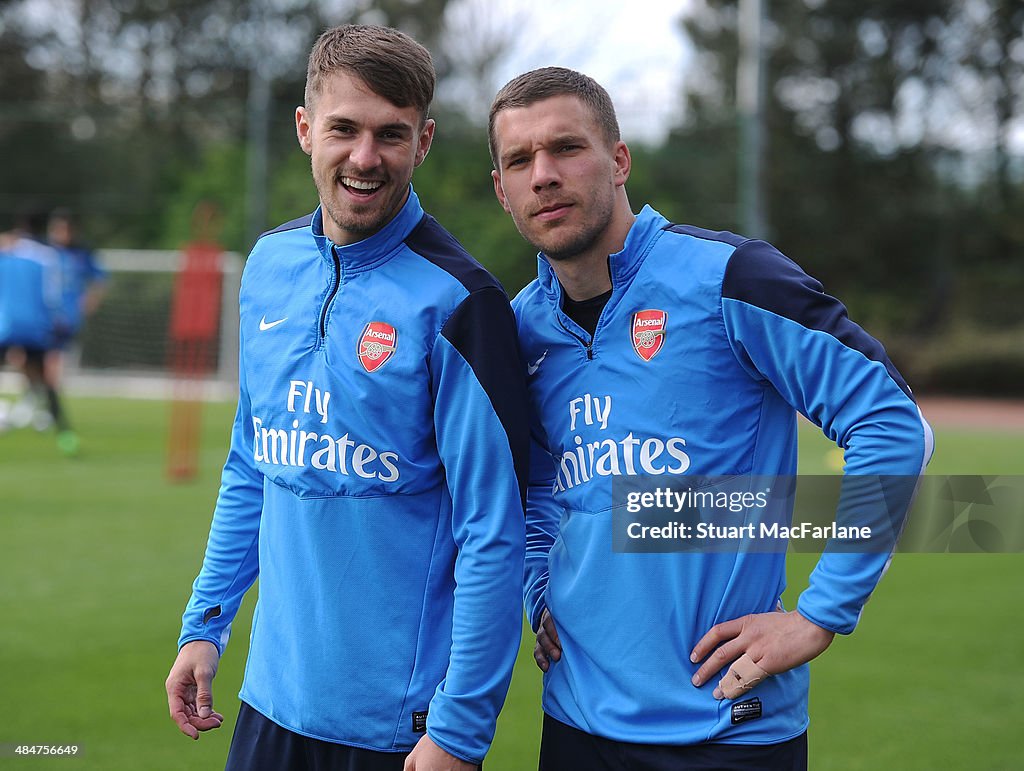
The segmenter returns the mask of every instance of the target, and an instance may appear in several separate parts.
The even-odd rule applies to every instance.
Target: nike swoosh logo
[[[271,322],[267,322],[265,315],[264,315],[259,324],[260,331],[265,331],[274,327],[282,323],[287,320],[287,317]]]
[[[529,377],[535,374],[539,368],[541,364],[548,354],[546,349],[541,356],[536,362],[532,364],[528,364],[527,369],[527,373]]]

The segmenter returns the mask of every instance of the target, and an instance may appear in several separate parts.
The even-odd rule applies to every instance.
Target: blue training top
[[[521,637],[525,480],[529,439],[526,396],[509,300],[495,279],[422,209],[412,189],[402,210],[381,231],[358,243],[337,247],[324,236],[321,210],[260,237],[248,259],[241,286],[240,392],[238,408],[203,567],[184,615],[180,644],[203,638],[223,647],[243,594],[259,576],[259,593],[241,699],[283,727],[307,736],[382,751],[409,751],[425,730],[437,744],[457,757],[479,764],[490,745]]]
[[[7,249],[0,250],[0,346],[20,346],[25,348],[47,350],[55,344],[55,325],[61,314],[61,282],[59,254],[52,247],[30,238],[20,237]]]
[[[535,629],[545,606],[551,610],[564,652],[544,676],[543,707],[550,716],[584,731],[621,741],[664,744],[781,742],[800,734],[807,726],[808,666],[769,678],[749,694],[760,702],[737,717],[731,701],[712,698],[720,674],[699,689],[689,682],[698,666],[688,661],[692,648],[713,625],[749,614],[775,610],[785,587],[785,552],[741,550],[730,553],[619,553],[612,551],[612,480],[627,473],[668,480],[688,476],[794,475],[796,471],[796,412],[802,413],[845,450],[846,474],[918,476],[931,454],[931,434],[906,385],[878,343],[848,319],[845,308],[769,243],[673,224],[647,206],[632,224],[623,251],[610,256],[612,291],[592,337],[561,310],[562,289],[549,262],[541,255],[538,277],[514,299],[535,424],[527,512],[526,609]],[[825,553],[798,601],[798,612],[825,629],[846,634],[854,629],[862,608],[888,564],[890,553]]]

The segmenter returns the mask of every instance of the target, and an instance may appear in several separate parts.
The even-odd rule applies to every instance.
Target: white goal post
[[[174,379],[169,363],[169,328],[175,279],[184,263],[184,252],[171,250],[97,249],[98,261],[109,274],[106,291],[98,310],[86,320],[80,334],[65,354],[63,384],[65,392],[82,395],[148,398],[172,398]],[[208,399],[233,399],[237,392],[238,294],[243,262],[236,252],[225,252],[220,256],[222,274],[219,330],[212,373],[201,379],[201,395]],[[6,373],[7,386],[11,382],[13,373]]]

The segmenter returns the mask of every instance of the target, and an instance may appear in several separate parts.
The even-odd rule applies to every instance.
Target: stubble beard
[[[534,247],[545,255],[550,261],[562,263],[572,261],[590,253],[600,241],[611,221],[613,212],[613,205],[610,201],[596,216],[582,223],[577,231],[545,246],[542,238],[538,237],[537,242],[531,242]]]
[[[340,204],[341,175],[331,172],[327,179],[320,178],[314,170],[313,176],[324,213],[342,231],[365,238],[379,231],[398,213],[390,197],[380,203],[370,204],[362,211],[355,207],[347,207]]]
[[[601,230],[592,228],[578,233],[566,243],[547,248],[538,243],[532,244],[552,262],[568,262],[578,258],[590,251],[599,240]]]

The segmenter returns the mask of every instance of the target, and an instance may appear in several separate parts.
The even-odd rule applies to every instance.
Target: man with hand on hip
[[[907,386],[878,343],[848,318],[845,308],[794,263],[765,241],[671,223],[648,205],[634,215],[625,192],[632,162],[607,92],[587,75],[550,66],[518,76],[501,89],[490,108],[489,134],[495,193],[525,239],[539,249],[539,276],[513,300],[533,411],[531,469],[527,500],[526,611],[537,635],[536,660],[544,672],[542,770],[799,769],[807,766],[808,661],[825,651],[836,633],[849,634],[888,563],[892,548],[824,553],[793,611],[782,610],[786,549],[682,550],[632,554],[612,549],[616,515],[613,480],[646,479],[663,485],[710,477],[743,481],[796,474],[796,414],[805,415],[846,451],[846,475],[893,475],[911,480],[910,494],[893,503],[899,531],[916,481],[932,451],[931,434]]]

